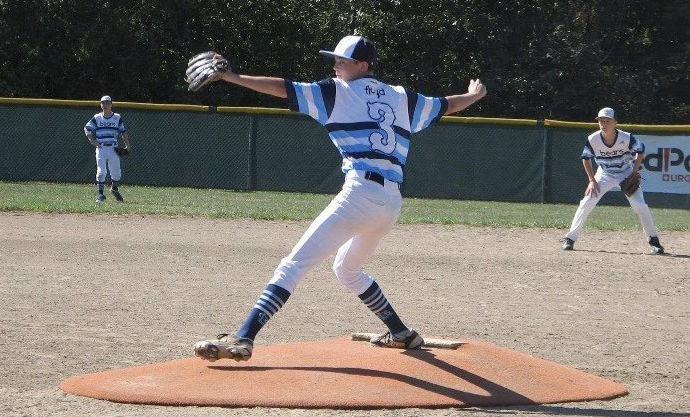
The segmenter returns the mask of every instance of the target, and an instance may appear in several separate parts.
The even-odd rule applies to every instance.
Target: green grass
[[[110,194],[108,200],[99,206],[94,205],[95,190],[93,185],[37,182],[22,183],[0,182],[0,211],[16,211],[62,213],[100,213],[228,218],[243,218],[273,220],[313,220],[331,199],[333,195],[257,191],[251,192],[208,189],[136,186],[124,185],[122,189],[126,204],[118,204]],[[576,204],[513,203],[501,202],[405,198],[399,223],[420,223],[459,224],[477,226],[555,228],[568,228],[576,208]],[[637,217],[628,206],[598,206],[588,220],[587,227],[605,230],[637,230],[641,228]],[[651,209],[658,228],[663,230],[690,231],[690,211],[679,209]]]

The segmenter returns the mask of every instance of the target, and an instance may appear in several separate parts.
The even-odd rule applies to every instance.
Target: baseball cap
[[[615,117],[615,113],[613,109],[609,107],[606,107],[599,110],[597,117],[594,119],[597,120],[602,117],[610,118],[612,119],[616,119]]]
[[[376,47],[367,39],[358,35],[349,35],[342,38],[337,45],[334,51],[319,50],[319,53],[325,56],[344,58],[367,62],[372,66],[376,65]]]
[[[105,95],[101,97],[100,102],[112,102],[112,100],[110,96],[109,95]]]

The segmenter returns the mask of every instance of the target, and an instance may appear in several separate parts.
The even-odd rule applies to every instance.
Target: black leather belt
[[[116,144],[110,143],[104,143],[100,145],[104,146],[113,146]]]
[[[376,182],[382,186],[384,186],[385,182],[385,180],[383,176],[375,172],[367,171],[365,173],[365,179],[370,180]],[[397,183],[397,186],[399,190],[400,188],[400,183]]]
[[[365,171],[365,179],[373,181],[378,183],[382,186],[384,186],[385,182],[385,180],[383,176],[377,173],[369,171]]]

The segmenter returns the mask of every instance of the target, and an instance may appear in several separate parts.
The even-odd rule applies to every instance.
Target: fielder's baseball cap
[[[606,107],[599,110],[597,117],[594,119],[597,120],[602,117],[610,118],[615,120],[615,114],[614,109],[613,109],[609,107]]]
[[[105,95],[101,97],[100,102],[112,102],[112,100],[110,96],[109,95]]]
[[[367,39],[358,35],[348,35],[341,39],[337,45],[334,51],[320,50],[319,53],[325,56],[333,57],[337,57],[367,62],[373,67],[376,63],[376,47]]]

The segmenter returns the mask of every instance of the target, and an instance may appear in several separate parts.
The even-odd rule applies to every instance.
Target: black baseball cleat
[[[106,198],[104,194],[99,194],[96,200],[96,203],[100,203],[106,200]]]
[[[575,243],[572,239],[566,238],[565,237],[562,247],[563,250],[573,250],[574,248],[574,243]]]
[[[114,197],[115,197],[118,202],[123,202],[124,200],[122,196],[119,192],[118,190],[112,190],[111,188],[111,192]]]
[[[665,253],[664,249],[661,245],[659,241],[658,236],[655,236],[650,238],[648,242],[651,248],[651,253],[660,255]]]

